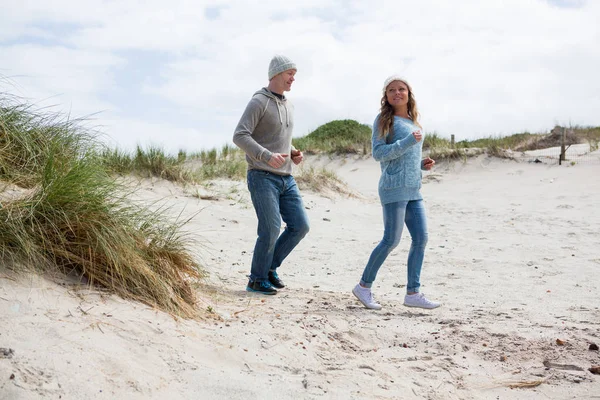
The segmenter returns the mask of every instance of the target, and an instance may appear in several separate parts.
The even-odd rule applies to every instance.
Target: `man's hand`
[[[297,165],[303,161],[303,154],[301,151],[293,149],[291,152],[291,158],[295,165]]]
[[[273,153],[269,161],[268,160],[268,165],[276,169],[282,167],[285,162],[285,158],[288,157],[288,154],[277,153]]]
[[[423,168],[428,171],[432,169],[435,164],[435,160],[432,159],[428,157],[423,160]]]

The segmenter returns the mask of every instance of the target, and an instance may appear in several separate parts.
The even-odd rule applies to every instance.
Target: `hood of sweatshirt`
[[[289,111],[287,107],[287,100],[285,97],[281,99],[275,95],[270,91],[264,87],[254,93],[253,97],[260,96],[266,96],[266,102],[265,106],[263,110],[263,116],[266,111],[271,101],[275,103],[278,111],[279,119],[280,123],[284,126],[284,119],[285,121],[285,126],[289,126]]]

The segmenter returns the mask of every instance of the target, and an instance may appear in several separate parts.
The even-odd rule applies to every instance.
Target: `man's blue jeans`
[[[426,216],[423,200],[403,201],[383,205],[384,229],[384,234],[383,238],[373,251],[365,268],[360,283],[365,287],[371,287],[381,266],[391,251],[399,244],[404,224],[406,225],[412,238],[412,242],[408,256],[407,271],[408,278],[407,287],[407,293],[419,292],[420,284],[420,275],[423,263],[425,249],[428,238]]]
[[[259,282],[268,280],[268,270],[276,270],[290,253],[305,236],[309,230],[309,224],[301,196],[293,176],[289,175],[283,176],[260,170],[249,170],[247,176],[248,186],[258,220],[257,238],[252,261],[250,280]],[[280,236],[281,222],[282,218],[286,225],[285,229]]]

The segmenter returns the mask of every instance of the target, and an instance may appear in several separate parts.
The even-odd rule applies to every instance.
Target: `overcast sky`
[[[93,120],[115,145],[125,148],[153,143],[171,151],[183,148],[191,151],[219,146],[231,141],[232,133],[252,93],[267,84],[268,63],[274,54],[285,54],[298,65],[297,79],[288,95],[295,106],[295,136],[305,135],[320,125],[335,119],[354,119],[371,125],[378,111],[383,81],[394,72],[405,76],[413,86],[425,131],[447,136],[455,133],[457,140],[526,131],[543,132],[558,124],[600,125],[600,0],[436,0],[354,1],[332,0],[283,1],[261,0],[138,0],[107,1],[93,0],[0,0],[0,75],[11,79],[0,84],[0,91],[22,96],[41,106],[55,105],[55,110],[68,112],[74,116],[94,115]]]

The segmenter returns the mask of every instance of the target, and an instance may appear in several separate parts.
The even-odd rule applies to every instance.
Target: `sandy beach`
[[[332,169],[346,182],[353,196],[302,191],[312,231],[281,267],[280,275],[288,286],[274,297],[245,292],[256,231],[256,219],[244,181],[215,181],[207,185],[182,187],[159,179],[137,182],[139,199],[168,203],[172,215],[194,216],[186,228],[197,241],[195,252],[210,276],[197,290],[207,317],[200,321],[178,320],[162,312],[66,279],[13,274],[0,269],[0,360],[0,400],[59,399],[586,399],[600,398],[600,377],[587,370],[600,362],[600,352],[588,349],[592,343],[600,345],[600,165],[550,165],[491,158],[483,155],[468,161],[438,164],[433,171],[425,174],[422,191],[428,212],[429,240],[422,276],[422,291],[444,305],[432,311],[407,308],[402,305],[406,281],[406,260],[411,241],[405,230],[401,243],[381,269],[372,290],[384,308],[379,311],[367,310],[350,294],[372,250],[383,234],[382,212],[377,196],[379,165],[371,158],[310,157],[305,163]]]

